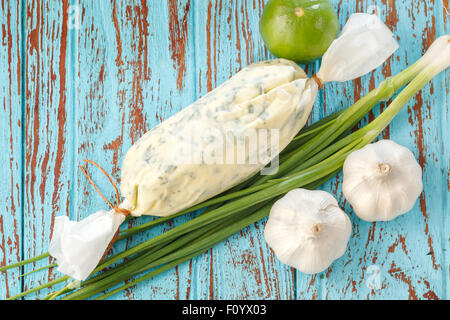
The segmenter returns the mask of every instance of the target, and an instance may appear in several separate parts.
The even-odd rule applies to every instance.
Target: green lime
[[[306,63],[316,59],[322,56],[336,37],[338,32],[338,19],[334,9],[328,0],[269,0],[266,5],[263,12],[260,23],[260,32],[267,47],[275,56],[292,60],[302,63]]]

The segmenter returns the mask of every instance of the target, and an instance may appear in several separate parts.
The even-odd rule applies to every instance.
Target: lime
[[[328,0],[269,0],[266,5],[263,12],[260,23],[260,32],[267,47],[275,56],[292,60],[302,63],[306,63],[321,57],[325,52],[331,43],[336,38],[338,31],[338,19],[334,9]]]

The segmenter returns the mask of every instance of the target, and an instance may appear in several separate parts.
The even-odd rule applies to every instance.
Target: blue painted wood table
[[[258,24],[264,5],[264,0],[256,0],[78,1],[50,1],[2,0],[0,10],[1,30],[0,67],[0,172],[3,186],[0,190],[0,266],[47,251],[55,216],[66,215],[78,220],[106,206],[77,168],[84,158],[95,160],[119,181],[121,163],[126,151],[142,134],[218,85],[249,63],[271,58],[260,37]],[[335,195],[352,219],[353,231],[347,252],[326,271],[316,275],[305,275],[280,263],[265,243],[263,236],[264,221],[256,223],[189,262],[113,296],[118,299],[444,299],[449,297],[449,211],[448,196],[450,181],[448,96],[450,79],[448,71],[438,76],[411,100],[382,135],[410,148],[423,168],[424,191],[411,212],[387,223],[368,223],[357,218],[341,193],[342,175],[338,175],[322,187]],[[351,13],[376,11],[396,35],[400,47],[384,65],[361,79],[343,84],[326,84],[315,104],[309,123],[347,107],[387,77],[400,71],[420,57],[435,37],[448,33],[448,1],[387,0],[333,1],[342,27]],[[22,269],[13,269],[0,275],[0,297],[5,298],[53,279],[60,274],[55,270],[46,270],[23,277],[18,275],[50,263],[48,259]],[[115,252],[141,242],[170,227],[166,225],[113,246]],[[103,191],[112,189],[100,173],[94,176]],[[387,103],[381,103],[365,121],[373,118]],[[320,66],[317,62],[306,66],[309,75]],[[135,225],[152,218],[146,217],[129,223]],[[41,297],[49,292],[45,290],[30,297]]]

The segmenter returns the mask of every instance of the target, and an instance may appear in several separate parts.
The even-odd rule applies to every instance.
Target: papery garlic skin
[[[375,143],[370,144],[350,154],[346,159],[343,166],[343,183],[342,188],[344,196],[348,200],[358,217],[367,221],[388,221],[411,210],[422,191],[422,169],[409,149],[389,140],[381,140]]]
[[[352,228],[350,220],[344,211],[340,209],[337,201],[332,195],[324,191],[318,190],[312,191],[304,189],[294,189],[288,193],[274,204],[270,212],[269,218],[265,226],[264,233],[266,241],[280,261],[301,271],[308,274],[318,273],[327,269],[334,261],[345,253]]]

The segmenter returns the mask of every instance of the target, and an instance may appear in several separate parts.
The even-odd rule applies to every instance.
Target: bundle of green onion
[[[76,281],[70,283],[60,290],[45,297],[44,299],[53,299],[57,297],[64,299],[85,299],[89,298],[104,299],[127,288],[161,273],[204,252],[233,234],[267,216],[273,203],[290,190],[301,187],[315,189],[336,174],[341,169],[347,155],[373,141],[412,97],[439,72],[447,68],[450,63],[450,36],[444,36],[436,40],[424,56],[414,64],[398,74],[381,82],[380,85],[347,109],[331,115],[300,131],[298,135],[280,155],[280,168],[274,176],[256,176],[218,196],[169,217],[160,218],[133,228],[122,231],[119,240],[149,229],[186,213],[207,207],[199,216],[147,241],[104,259],[96,268],[90,278],[82,282]],[[405,85],[406,86],[377,118],[365,126],[353,132],[352,130],[379,101],[389,99]],[[16,299],[45,288],[70,280],[68,276],[63,276],[10,298]],[[48,253],[0,269],[2,271],[27,264],[48,257]],[[125,283],[128,279],[137,276],[133,281]],[[54,267],[51,265],[37,270]],[[114,265],[109,270],[105,268]]]

